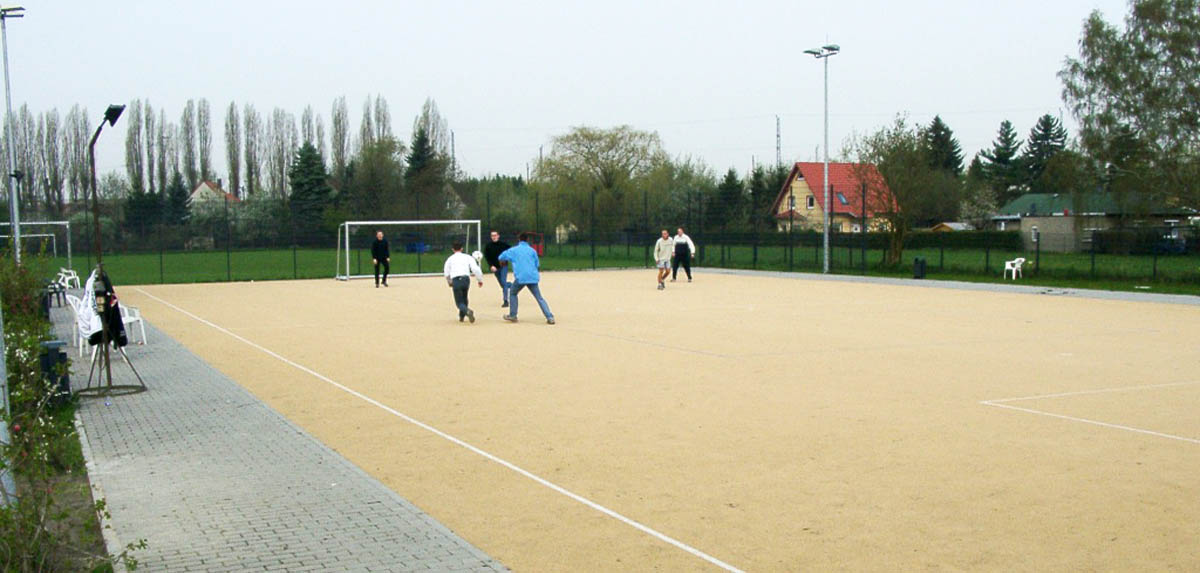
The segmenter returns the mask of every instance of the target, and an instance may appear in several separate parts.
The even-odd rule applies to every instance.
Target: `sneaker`
[[[516,323],[518,320],[516,316],[514,316],[506,314],[503,317],[504,320],[510,322]]]
[[[388,283],[384,282],[383,285],[385,288],[389,286]]]
[[[676,279],[673,278],[669,281],[672,282],[676,282]]]
[[[459,320],[461,322],[463,322],[465,317],[466,316],[460,313]]]
[[[555,319],[552,317],[546,319],[547,324],[552,325],[556,324],[555,323]]]
[[[503,301],[501,306],[502,308],[506,308],[510,306],[509,305],[508,301]]]
[[[690,277],[688,280],[688,283],[691,283],[692,281],[692,280]]]
[[[468,310],[466,316],[470,323],[474,323],[475,321],[475,315],[473,311],[474,310]]]
[[[661,283],[660,282],[657,286],[657,290],[664,290],[665,288],[665,284]]]
[[[377,282],[375,285],[375,288],[379,288],[380,285]]]

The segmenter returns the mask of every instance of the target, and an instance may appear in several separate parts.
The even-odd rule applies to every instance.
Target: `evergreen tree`
[[[137,187],[133,187],[126,199],[125,216],[125,227],[136,234],[144,234],[160,221],[161,209],[161,201],[157,193],[147,192]]]
[[[1026,182],[1031,186],[1036,182],[1045,170],[1048,163],[1054,156],[1066,148],[1067,133],[1058,120],[1050,114],[1045,114],[1038,119],[1036,125],[1031,129],[1021,161],[1026,177]]]
[[[1014,128],[1009,120],[1004,120],[1000,125],[997,139],[993,143],[992,149],[981,151],[979,155],[986,161],[982,166],[985,178],[995,192],[998,202],[1001,206],[1022,193],[1020,186],[1024,179],[1020,166],[1020,159],[1018,155],[1021,145]]]
[[[446,161],[437,152],[424,128],[419,126],[413,135],[410,153],[405,158],[407,166],[404,176],[407,189],[414,202],[414,209],[418,217],[436,217],[442,214],[445,206],[444,201],[440,201],[446,180]]]
[[[749,223],[754,230],[773,230],[773,218],[770,209],[771,203],[779,191],[778,187],[773,189],[769,181],[771,179],[763,165],[757,165],[751,175],[749,184],[750,190]]]
[[[312,231],[319,227],[325,209],[331,202],[331,191],[324,165],[324,161],[312,141],[304,143],[297,151],[288,172],[290,188],[290,203],[297,230]]]
[[[730,168],[719,185],[707,218],[708,224],[725,229],[731,224],[737,225],[743,210],[745,196],[742,183],[735,169]]]
[[[931,124],[923,133],[931,168],[944,170],[955,176],[961,175],[963,159],[960,144],[954,136],[952,131],[942,120],[939,116],[935,116]]]
[[[188,219],[188,201],[189,195],[182,174],[178,171],[174,171],[171,180],[166,189],[166,198],[165,211],[163,214],[164,222],[168,224],[182,224]]]

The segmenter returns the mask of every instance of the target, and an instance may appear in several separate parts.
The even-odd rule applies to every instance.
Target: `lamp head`
[[[803,51],[803,53],[808,54],[815,56],[820,56],[821,52],[820,50],[816,49],[808,49]]]
[[[114,105],[109,105],[104,114],[104,118],[111,126],[115,126],[115,124],[125,108],[125,106],[123,105],[112,104]]]
[[[12,6],[8,7],[0,8],[0,18],[20,18],[24,16],[23,12],[25,9],[19,6]]]
[[[822,50],[832,53],[836,53],[840,52],[840,46],[836,44],[830,44],[822,47]]]

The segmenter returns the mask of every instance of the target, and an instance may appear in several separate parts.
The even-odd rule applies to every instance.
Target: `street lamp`
[[[123,105],[112,104],[105,111],[104,117],[91,139],[89,145],[89,156],[92,198],[93,221],[95,226],[95,248],[98,266],[102,261],[102,236],[99,217],[97,183],[95,169],[94,147],[105,123],[113,127],[126,107]]]
[[[7,18],[23,18],[24,7],[5,7],[0,9],[0,39],[3,43],[4,73],[7,115],[5,120],[8,126],[6,143],[9,172],[7,176],[11,178],[9,197],[12,242],[15,261],[19,266],[21,253],[20,248],[20,222],[18,196],[18,188],[20,180],[20,174],[16,169],[12,136],[14,128],[12,113],[8,60],[6,26]]]
[[[823,227],[823,273],[829,274],[830,270],[830,239],[829,234],[830,222],[829,157],[828,151],[829,145],[828,82],[828,58],[840,52],[840,45],[830,44],[817,48],[806,50],[804,52],[824,61],[824,171],[823,184],[824,188]]]

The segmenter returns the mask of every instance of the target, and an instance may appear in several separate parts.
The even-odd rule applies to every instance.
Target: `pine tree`
[[[179,171],[175,171],[172,176],[171,180],[166,189],[166,207],[164,215],[164,219],[167,224],[180,224],[186,221],[188,216],[188,199],[189,195],[182,175]]]
[[[1025,172],[1026,182],[1031,185],[1041,176],[1050,160],[1058,153],[1066,148],[1067,133],[1058,120],[1050,114],[1045,114],[1039,118],[1035,126],[1030,132],[1021,162]]]
[[[437,153],[424,128],[420,127],[414,132],[410,153],[405,157],[407,165],[404,177],[407,189],[414,201],[414,209],[418,217],[438,217],[444,209],[443,201],[438,201],[445,181],[446,163]]]
[[[986,161],[982,166],[985,178],[996,193],[997,199],[1001,205],[1021,194],[1020,186],[1024,179],[1023,175],[1020,169],[1020,159],[1018,155],[1022,146],[1010,121],[1004,120],[1000,125],[997,139],[993,143],[992,149],[981,151],[979,155]]]
[[[931,168],[944,170],[956,176],[961,175],[963,164],[963,159],[960,145],[954,136],[952,131],[942,120],[939,116],[935,116],[931,124],[923,133]]]
[[[710,225],[721,227],[723,231],[729,224],[738,224],[743,208],[745,196],[742,183],[735,169],[729,168],[718,188],[714,203],[711,207],[707,220]]]
[[[298,229],[314,229],[319,226],[325,209],[330,203],[332,195],[323,159],[312,142],[305,142],[296,153],[288,174],[291,191],[290,196],[291,209]]]

